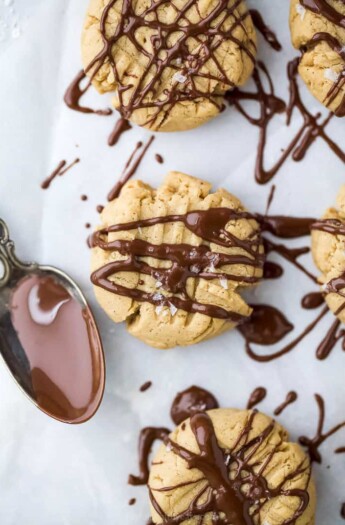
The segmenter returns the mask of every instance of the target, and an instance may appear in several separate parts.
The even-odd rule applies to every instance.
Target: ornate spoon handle
[[[9,281],[15,269],[23,271],[28,271],[33,270],[37,268],[37,263],[25,263],[19,260],[15,254],[15,247],[14,243],[10,238],[9,230],[7,225],[4,220],[0,218],[0,261],[3,266],[3,272],[0,278],[0,288],[4,287]]]

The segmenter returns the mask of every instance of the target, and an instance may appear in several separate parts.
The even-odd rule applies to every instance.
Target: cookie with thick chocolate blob
[[[343,186],[339,193],[337,201],[337,207],[328,209],[321,220],[316,222],[313,226],[312,235],[312,252],[315,263],[322,274],[319,279],[324,293],[326,301],[331,311],[345,324],[345,186]]]
[[[311,475],[310,460],[298,444],[290,442],[287,430],[264,414],[254,411],[244,411],[232,409],[216,409],[203,413],[197,413],[183,423],[165,440],[153,460],[148,484],[150,495],[152,520],[154,524],[167,523],[197,525],[225,524],[242,525],[281,525],[285,524],[314,525],[316,497],[314,484]]]
[[[121,113],[124,118],[155,131],[174,131],[195,128],[215,116],[222,110],[225,92],[246,82],[253,70],[256,52],[256,36],[251,17],[243,0],[176,0],[169,2],[162,0],[91,0],[87,14],[82,37],[82,50],[84,67],[93,84],[101,93],[114,92],[114,105]]]
[[[235,327],[249,317],[252,311],[240,294],[241,289],[257,284],[261,278],[264,259],[262,242],[258,223],[245,209],[238,199],[222,188],[211,194],[211,185],[204,181],[172,171],[157,190],[139,181],[131,181],[125,185],[119,197],[107,205],[102,214],[102,225],[92,238],[92,280],[99,303],[114,322],[126,321],[129,332],[151,346],[164,349],[176,346],[190,345],[209,338]]]
[[[343,0],[291,0],[290,19],[291,36],[294,47],[302,51],[302,56],[299,67],[299,72],[310,91],[318,100],[339,117],[345,116],[345,4]]]

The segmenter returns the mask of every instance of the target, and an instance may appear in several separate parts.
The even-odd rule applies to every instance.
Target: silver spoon
[[[14,244],[10,237],[8,227],[4,221],[0,218],[0,353],[7,367],[21,389],[35,405],[48,415],[60,421],[68,423],[82,423],[90,419],[96,412],[102,400],[105,383],[105,368],[102,344],[93,315],[82,292],[75,282],[64,272],[54,267],[22,262],[16,257]],[[1,275],[1,262],[4,267]]]

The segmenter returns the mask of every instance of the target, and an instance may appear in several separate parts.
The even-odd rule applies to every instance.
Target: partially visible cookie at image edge
[[[259,412],[221,408],[194,415],[175,429],[158,451],[153,460],[148,484],[151,504],[151,515],[154,525],[166,522],[210,525],[214,523],[281,525],[288,523],[299,525],[313,525],[315,521],[316,496],[309,458],[298,444],[289,441],[288,431],[269,417]]]
[[[301,50],[302,55],[299,67],[299,72],[310,91],[318,100],[339,117],[345,117],[345,2],[341,0],[291,0],[290,9],[290,25],[292,41],[295,48]]]

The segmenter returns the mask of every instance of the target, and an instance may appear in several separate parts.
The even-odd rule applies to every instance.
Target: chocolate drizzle
[[[164,428],[146,427],[140,432],[139,443],[139,470],[140,472],[138,476],[130,474],[127,482],[131,485],[144,485],[148,482],[149,474],[149,456],[151,452],[151,449],[155,441],[164,441],[170,433],[170,429]]]
[[[286,398],[283,403],[276,408],[274,412],[274,415],[277,416],[281,415],[282,412],[290,405],[295,402],[298,398],[298,396],[296,392],[292,391],[288,393]]]
[[[261,14],[258,10],[254,9],[250,9],[249,13],[250,12],[254,25],[263,36],[267,43],[276,51],[281,51],[282,47],[276,35],[268,25],[265,22]]]
[[[227,40],[235,42],[239,49],[254,62],[254,56],[248,47],[235,37],[234,31],[240,26],[245,32],[244,20],[249,16],[248,11],[241,15],[236,11],[242,0],[237,0],[229,6],[229,0],[218,0],[208,14],[196,23],[190,22],[189,15],[194,8],[198,13],[197,0],[188,0],[182,8],[178,9],[172,4],[171,6],[176,12],[175,20],[170,23],[164,23],[159,16],[159,11],[166,2],[162,0],[158,0],[137,12],[134,0],[122,0],[121,15],[117,24],[108,22],[117,0],[110,0],[105,6],[101,17],[100,30],[103,48],[86,69],[86,73],[90,75],[92,81],[105,63],[110,66],[116,87],[119,109],[123,118],[130,119],[134,111],[142,109],[149,110],[150,115],[143,125],[148,126],[154,125],[158,118],[162,118],[160,125],[165,121],[173,107],[178,103],[207,99],[220,110],[222,105],[218,95],[200,89],[200,81],[208,80],[207,84],[221,84],[231,89],[233,85],[217,56],[217,50]],[[120,72],[118,51],[116,44],[120,39],[125,46],[127,40],[147,61],[148,65],[139,78],[134,79],[126,71]],[[173,81],[171,87],[161,91],[160,86],[161,78],[174,72],[187,79],[183,82]],[[138,37],[144,28],[151,33],[150,44],[143,45]],[[205,72],[205,68],[210,60],[217,66],[217,72],[213,74]],[[172,33],[177,37],[176,43],[171,44]],[[190,42],[195,42],[196,47],[192,49]],[[250,41],[251,47],[255,49],[255,43]]]
[[[228,92],[226,97],[230,105],[234,106],[251,124],[258,127],[260,131],[255,170],[255,179],[260,184],[265,184],[273,178],[291,155],[294,161],[301,161],[317,138],[321,138],[338,157],[341,161],[345,162],[345,153],[328,135],[325,130],[333,116],[332,112],[327,118],[320,122],[321,114],[312,115],[306,107],[301,98],[297,81],[299,57],[289,62],[287,69],[290,95],[288,105],[275,95],[273,82],[265,65],[259,61],[253,75],[256,91],[248,92],[238,89]],[[271,121],[276,115],[286,112],[288,126],[290,124],[295,108],[303,118],[303,124],[271,169],[266,170],[264,164],[268,127]],[[242,101],[256,101],[259,105],[261,114],[258,118],[251,116],[243,106]],[[267,79],[268,90],[265,89],[262,75]]]
[[[303,308],[308,310],[315,309],[321,306],[324,302],[324,297],[322,293],[320,292],[312,292],[305,295],[302,299],[301,304]]]
[[[257,387],[251,394],[247,404],[247,409],[249,410],[253,408],[263,401],[266,398],[267,394],[267,390],[263,387]]]
[[[140,164],[149,148],[154,140],[154,136],[152,135],[138,156],[137,154],[143,146],[143,142],[138,142],[128,161],[127,162],[119,180],[108,194],[108,201],[111,201],[117,198],[120,194],[123,187],[128,181],[132,177],[134,176]]]
[[[120,118],[116,123],[114,128],[108,139],[108,144],[109,146],[113,146],[118,143],[118,142],[123,134],[124,133],[129,130],[133,128],[132,127],[128,120],[124,119],[125,118]]]
[[[322,463],[322,457],[321,453],[319,449],[324,442],[335,434],[340,430],[345,427],[345,421],[333,427],[327,432],[324,431],[325,417],[325,403],[323,398],[319,394],[315,394],[315,397],[317,404],[319,412],[319,419],[315,436],[312,438],[310,438],[303,436],[299,438],[299,442],[306,447],[309,455],[312,462]]]
[[[170,438],[166,438],[165,442],[171,451],[185,461],[190,469],[198,469],[203,476],[193,483],[200,486],[188,507],[180,513],[171,517],[164,513],[154,496],[156,490],[153,486],[149,487],[151,503],[163,524],[178,525],[192,517],[199,517],[201,524],[208,513],[212,514],[213,521],[220,524],[245,525],[254,525],[257,521],[263,508],[270,500],[280,497],[296,498],[298,502],[296,510],[291,510],[292,516],[285,520],[284,525],[294,524],[306,509],[309,503],[309,495],[307,491],[310,477],[310,467],[305,459],[296,469],[285,475],[283,480],[274,488],[266,482],[264,473],[272,461],[282,442],[273,446],[259,467],[254,460],[255,455],[261,453],[266,442],[270,438],[275,426],[274,422],[270,423],[257,436],[250,438],[258,412],[254,411],[249,416],[247,421],[231,450],[224,450],[219,446],[211,418],[207,413],[198,413],[193,415],[190,420],[191,428],[199,448],[200,454],[195,453],[179,445]],[[305,489],[287,489],[286,484],[304,473],[308,474]],[[179,486],[166,488],[171,492]]]
[[[116,251],[123,256],[127,256],[126,260],[111,262],[97,270],[90,276],[93,284],[113,293],[141,302],[148,302],[156,306],[174,307],[190,313],[199,313],[212,317],[238,323],[245,318],[240,314],[213,304],[202,304],[189,297],[187,290],[187,280],[193,278],[210,280],[225,279],[241,283],[254,284],[260,277],[238,275],[235,270],[230,273],[222,272],[222,266],[235,266],[241,264],[259,270],[263,268],[264,256],[261,252],[261,239],[258,231],[254,231],[251,238],[242,240],[226,230],[228,222],[253,218],[249,213],[225,208],[212,208],[204,211],[192,211],[186,214],[157,217],[103,228],[93,234],[92,245],[107,251]],[[188,230],[202,239],[204,243],[198,246],[186,244],[172,244],[164,243],[156,245],[140,239],[108,241],[110,233],[134,230],[159,224],[175,223],[180,221]],[[123,271],[149,275],[162,284],[160,292],[151,293],[135,288],[128,288],[108,279]],[[156,268],[142,261],[143,256],[172,262],[170,268]],[[242,249],[240,254],[213,252],[207,243],[214,243],[221,247]]]
[[[152,384],[151,380],[146,382],[140,387],[140,392],[142,392],[142,393],[147,391],[147,390],[151,388]]]
[[[177,426],[194,414],[198,412],[219,408],[218,402],[214,395],[208,391],[197,386],[192,386],[186,390],[177,394],[172,404],[170,414],[173,421]]]
[[[81,86],[82,82],[86,80],[86,76],[85,72],[81,69],[66,90],[64,97],[64,100],[67,106],[72,110],[88,114],[95,114],[104,116],[108,116],[112,114],[112,110],[109,108],[101,110],[97,110],[81,105],[80,102],[81,98],[86,94],[91,85],[91,81],[87,80],[86,86],[84,87]]]
[[[332,23],[341,27],[345,29],[345,16],[329,4],[327,0],[300,0],[300,3],[304,8],[309,10],[318,15],[323,16]]]
[[[62,176],[67,172],[75,165],[80,162],[80,158],[76,158],[70,165],[67,165],[67,162],[64,160],[60,162],[56,168],[41,184],[41,188],[45,190],[49,188],[54,179],[59,176]]]

